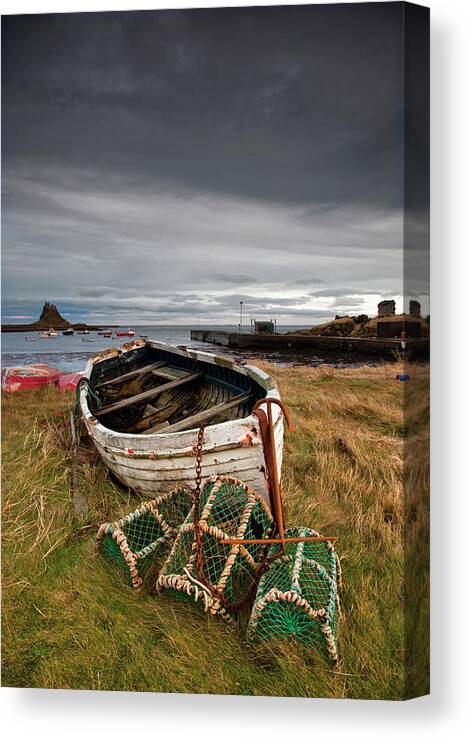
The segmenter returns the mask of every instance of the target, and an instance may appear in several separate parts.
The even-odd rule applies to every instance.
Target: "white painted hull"
[[[134,434],[116,432],[102,425],[93,415],[88,406],[86,388],[80,391],[80,401],[82,416],[88,432],[104,462],[122,483],[150,498],[182,485],[193,488],[195,483],[195,455],[193,447],[197,440],[198,429],[172,433]],[[244,418],[207,426],[204,435],[202,480],[214,475],[229,475],[239,478],[263,496],[268,497],[263,449],[258,417],[251,415]],[[229,363],[236,372],[249,376],[266,390],[266,397],[279,398],[279,392],[273,379],[256,367],[248,365],[238,365],[233,361],[206,353],[179,349],[157,342],[147,341],[146,345],[205,362],[217,364],[222,360],[225,367]],[[283,441],[283,414],[277,405],[272,405],[272,414],[274,422],[279,480],[281,476]],[[85,377],[90,378],[95,364],[107,358],[99,355],[89,361],[85,370]],[[126,345],[126,352],[144,343],[138,340],[133,344]]]

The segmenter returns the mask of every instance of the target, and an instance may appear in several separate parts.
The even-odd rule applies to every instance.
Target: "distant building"
[[[378,317],[395,315],[396,309],[396,305],[394,300],[383,300],[377,305],[378,311]]]
[[[385,339],[400,338],[403,331],[408,338],[421,338],[421,322],[420,318],[407,316],[406,317],[392,316],[382,317],[377,319],[377,337]]]
[[[275,334],[275,324],[273,320],[267,321],[260,321],[254,320],[254,334]]]

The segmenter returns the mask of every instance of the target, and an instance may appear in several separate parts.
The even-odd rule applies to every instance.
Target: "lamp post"
[[[243,318],[242,313],[243,301],[240,301],[240,333],[242,333],[243,329],[243,323],[242,325]]]

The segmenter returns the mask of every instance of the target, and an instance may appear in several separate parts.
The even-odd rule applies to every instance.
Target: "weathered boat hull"
[[[79,392],[82,416],[88,432],[105,464],[123,484],[149,497],[153,497],[181,485],[194,486],[195,476],[195,446],[198,429],[170,433],[134,434],[113,431],[100,423],[89,408],[86,387]],[[263,447],[258,418],[252,414],[245,417],[207,426],[204,433],[202,481],[213,475],[231,475],[239,478],[264,496],[268,498]],[[265,391],[265,397],[280,398],[275,381],[261,370],[248,364],[240,365],[228,358],[185,349],[174,348],[158,342],[138,340],[132,344],[125,345],[120,352],[132,352],[144,346],[202,363],[204,367],[215,366],[233,371],[253,381]],[[272,409],[276,443],[278,473],[281,478],[283,442],[283,414],[276,404]],[[88,362],[84,375],[90,380],[97,365],[120,351],[114,349],[96,356]]]
[[[45,364],[31,364],[31,365],[3,368],[1,373],[2,387],[2,391],[9,392],[13,392],[27,390],[36,390],[50,384],[57,385],[61,376],[61,372],[59,369],[50,367]]]

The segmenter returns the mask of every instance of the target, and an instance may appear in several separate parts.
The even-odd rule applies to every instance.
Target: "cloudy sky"
[[[312,324],[346,312],[374,313],[377,299],[402,295],[403,114],[402,97],[402,5],[387,4],[21,16],[3,18],[3,322],[14,322],[16,317],[36,318],[44,300],[54,301],[66,318],[126,323],[236,323],[241,299],[247,317],[276,317],[280,324]]]

